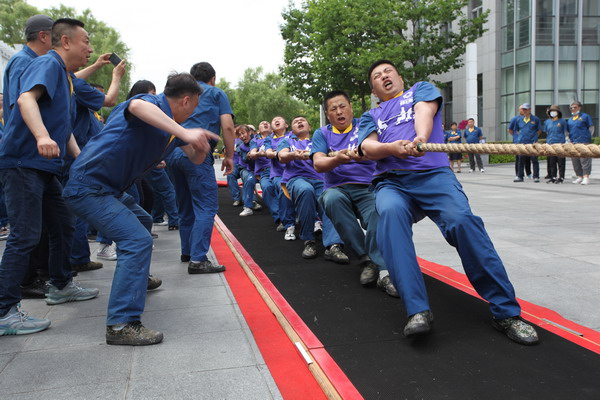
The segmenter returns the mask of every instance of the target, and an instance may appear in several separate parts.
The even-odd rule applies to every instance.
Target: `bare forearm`
[[[186,137],[184,128],[165,114],[155,105],[140,99],[136,99],[131,101],[128,109],[131,114],[143,121],[159,129],[169,133],[185,141]]]
[[[29,129],[37,140],[44,138],[49,138],[50,136],[43,122],[35,94],[31,92],[26,92],[20,95],[17,101],[23,119]]]
[[[73,134],[72,133],[67,144],[67,153],[71,155],[73,158],[77,158],[79,155],[81,151],[79,147]]]

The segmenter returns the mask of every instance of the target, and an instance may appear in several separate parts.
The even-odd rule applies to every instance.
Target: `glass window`
[[[547,62],[536,62],[536,90],[553,90],[553,63]]]
[[[563,15],[571,15],[573,16],[577,14],[577,0],[560,0],[560,14]]]
[[[536,0],[536,12],[537,16],[550,16],[554,15],[553,0]]]
[[[593,105],[594,109],[598,103],[598,97],[599,93],[598,90],[586,90],[588,91],[583,91],[582,97],[583,95],[582,102],[586,105]]]
[[[559,65],[558,79],[559,81],[559,90],[572,90],[576,89],[576,62],[560,62]]]
[[[587,17],[583,17],[582,24],[582,41],[583,45],[596,45],[600,44],[600,17],[589,17],[585,16]]]
[[[524,103],[531,103],[531,97],[529,92],[523,92],[525,93],[520,93],[516,95],[516,104],[520,105]]]
[[[583,16],[600,16],[600,2],[597,1],[599,0],[583,0]]]
[[[529,91],[531,85],[530,68],[530,64],[523,64],[517,66],[516,71],[516,83],[515,87],[517,92]]]
[[[507,0],[502,2],[503,3],[502,24],[503,25],[513,24],[514,22],[514,15],[515,7],[514,0]]]
[[[530,16],[530,0],[518,0],[517,19],[522,19]]]
[[[598,80],[598,62],[587,61],[589,62],[583,62],[583,89],[598,89],[600,88]]]
[[[502,70],[501,80],[501,94],[506,94],[513,93],[514,91],[514,70],[511,66],[510,68],[506,68]]]
[[[560,91],[559,94],[558,100],[559,104],[564,105],[568,105],[573,101],[577,99],[576,92],[573,90],[569,91]]]
[[[536,91],[536,105],[540,105],[543,106],[548,107],[552,105],[553,97],[553,92],[551,91]]]
[[[518,40],[518,46],[516,47],[521,47],[528,46],[530,42],[530,19],[526,19],[517,22]]]
[[[472,18],[476,18],[480,16],[481,15],[483,11],[482,0],[471,0],[471,16]]]
[[[502,50],[505,51],[509,51],[514,49],[514,25],[510,25],[502,28],[502,43],[503,41]]]
[[[509,122],[512,117],[516,115],[516,110],[514,97],[515,96],[511,95],[501,97],[501,117],[503,122]]]

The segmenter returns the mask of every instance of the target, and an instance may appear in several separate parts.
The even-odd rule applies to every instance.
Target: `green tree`
[[[90,64],[96,61],[99,55],[114,52],[126,60],[129,54],[129,49],[121,39],[119,34],[114,28],[110,27],[104,22],[95,18],[90,10],[86,9],[81,13],[77,13],[73,8],[62,5],[48,9],[39,10],[22,0],[0,0],[0,39],[6,43],[12,45],[24,43],[24,27],[28,18],[36,14],[46,14],[54,19],[63,18],[73,18],[81,20],[85,25],[85,29],[89,33],[91,45],[94,51],[90,59]],[[106,66],[95,72],[88,81],[96,83],[108,88],[112,79],[112,67]],[[130,73],[131,65],[129,65],[122,80],[118,100],[122,101],[126,98],[130,85]]]
[[[390,59],[396,64],[407,85],[423,80],[428,80],[430,75],[439,74],[461,66],[460,58],[465,51],[466,45],[480,36],[484,31],[483,24],[487,19],[489,11],[476,18],[467,18],[462,9],[468,5],[469,0],[305,0],[298,9],[292,3],[283,13],[284,23],[281,27],[281,34],[286,43],[282,74],[294,94],[304,101],[319,101],[325,92],[335,89],[345,90],[360,102],[363,111],[367,109],[370,91],[366,74],[371,63],[380,58]],[[453,29],[448,29],[451,23]]]
[[[317,129],[319,122],[318,105],[304,103],[291,95],[281,75],[276,73],[264,73],[262,67],[246,69],[232,96],[224,89],[229,97],[234,111],[236,123],[248,123],[257,126],[260,121],[265,120],[270,121],[275,116],[280,115],[289,120],[295,116],[300,115],[306,116],[312,127]]]

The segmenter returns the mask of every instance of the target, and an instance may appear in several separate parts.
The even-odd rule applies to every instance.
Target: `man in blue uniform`
[[[591,143],[591,138],[594,132],[594,127],[592,118],[587,114],[581,111],[582,105],[578,100],[571,103],[570,108],[572,117],[567,120],[567,129],[571,143],[581,143],[586,144]],[[572,162],[575,173],[577,177],[572,183],[576,184],[589,185],[589,175],[591,174],[592,162],[592,158],[582,158],[572,157]]]
[[[468,118],[467,126],[464,131],[464,135],[466,143],[471,144],[480,143],[483,137],[482,131],[479,127],[475,126],[474,119],[472,118]],[[484,171],[482,160],[480,155],[476,153],[468,153],[470,168],[469,172],[474,172],[476,163],[479,171],[483,173]]]
[[[534,115],[531,114],[531,107],[529,103],[525,103],[521,106],[523,110],[523,115],[516,120],[516,129],[519,133],[518,140],[518,144],[531,144],[536,143],[541,132],[542,125],[540,119]],[[533,180],[535,183],[539,183],[539,164],[537,156],[519,156],[519,165],[518,176],[514,180],[514,182],[523,182],[524,178],[525,168],[526,163],[532,162],[533,168]]]
[[[21,298],[19,287],[27,270],[31,254],[41,238],[42,219],[48,228],[50,254],[49,259],[50,284],[46,302],[51,305],[72,301],[87,300],[98,296],[98,289],[87,289],[80,287],[73,282],[69,260],[74,222],[73,216],[67,209],[61,196],[62,188],[59,179],[63,169],[63,157],[67,151],[76,158],[79,151],[71,131],[71,116],[70,112],[73,90],[70,74],[86,64],[92,51],[83,23],[70,19],[60,19],[54,23],[52,30],[52,50],[30,62],[20,77],[18,89],[19,97],[10,114],[4,137],[0,145],[0,178],[4,184],[6,203],[11,230],[0,266],[0,335],[33,333],[48,328],[50,320],[31,318],[19,310],[19,302]]]
[[[503,265],[486,232],[481,219],[473,214],[460,184],[448,166],[447,156],[443,153],[418,153],[417,143],[443,143],[442,118],[442,97],[437,89],[428,82],[418,82],[408,90],[404,90],[404,83],[393,63],[387,60],[378,60],[370,68],[367,76],[373,92],[381,101],[378,107],[367,112],[361,118],[359,137],[359,151],[368,158],[377,161],[374,180],[377,210],[380,216],[377,235],[378,244],[393,280],[406,306],[408,321],[404,329],[405,336],[412,337],[429,333],[433,319],[422,274],[418,265],[412,237],[412,224],[426,215],[438,225],[448,243],[457,249],[468,277],[479,294],[489,302],[493,316],[492,325],[520,344],[534,344],[538,342],[537,331],[520,318],[520,307]]]
[[[215,216],[218,210],[218,189],[213,166],[214,162],[211,150],[202,164],[196,165],[190,162],[182,151],[176,150],[167,162],[173,176],[179,211],[180,225],[179,229],[181,242],[181,262],[188,262],[188,273],[192,274],[224,272],[225,267],[221,265],[213,265],[207,256],[210,246]],[[233,171],[234,135],[233,113],[226,94],[215,86],[216,76],[215,69],[208,63],[202,62],[194,65],[190,72],[196,79],[203,90],[198,106],[194,112],[182,126],[189,128],[203,128],[218,134],[222,131],[225,148],[225,157],[221,166],[226,175]],[[217,140],[210,143],[213,150],[216,145]]]
[[[153,168],[177,147],[181,145],[190,162],[201,163],[209,150],[208,140],[218,140],[217,136],[202,129],[186,129],[179,125],[189,117],[197,105],[201,89],[190,74],[177,74],[169,77],[163,95],[143,94],[134,96],[114,109],[108,122],[101,133],[91,139],[71,168],[71,177],[64,190],[63,194],[69,207],[80,217],[117,244],[118,257],[108,306],[106,338],[107,344],[126,345],[147,345],[159,343],[163,337],[162,333],[145,328],[141,323],[141,315],[144,309],[152,251],[152,217],[140,207],[126,191],[139,178],[149,169]]]
[[[359,119],[353,118],[353,109],[349,96],[344,91],[336,90],[324,95],[323,108],[330,123],[316,130],[313,135],[311,154],[315,170],[324,174],[324,191],[318,200],[345,244],[353,250],[359,257],[362,270],[359,283],[366,286],[377,282],[377,286],[390,295],[397,297],[398,294],[394,287],[376,242],[376,231],[379,217],[375,209],[375,197],[369,189],[376,163],[357,155]],[[332,150],[338,153],[333,157],[327,157]]]

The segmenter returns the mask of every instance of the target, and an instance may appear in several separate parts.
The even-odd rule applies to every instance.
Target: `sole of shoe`
[[[112,338],[106,337],[106,343],[109,345],[121,345],[138,346],[142,346],[158,344],[163,341],[163,336],[161,333],[160,337],[155,338],[141,339],[134,339],[116,338]]]
[[[22,335],[31,334],[43,331],[47,329],[50,325],[50,321],[48,321],[48,324],[42,327],[27,329],[13,329],[9,328],[9,329],[0,330],[0,336],[9,336]]]
[[[97,258],[109,261],[115,261],[117,260],[117,256],[112,256],[96,255],[96,259]]]
[[[200,270],[196,269],[188,268],[188,274],[200,274],[219,273],[223,272],[226,270],[224,266],[222,269],[218,269],[207,271],[209,270]]]
[[[90,300],[96,297],[97,297],[98,293],[93,295],[81,296],[68,296],[57,299],[56,298],[54,299],[49,296],[46,299],[46,304],[50,305],[54,305],[63,304],[69,302],[83,301]]]

